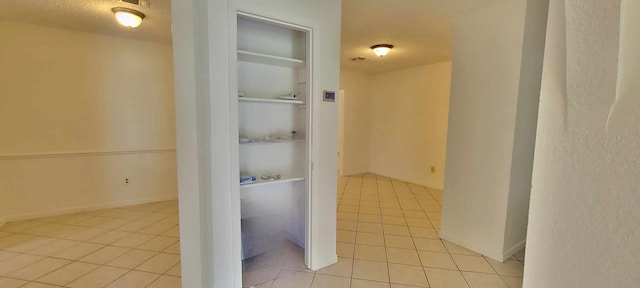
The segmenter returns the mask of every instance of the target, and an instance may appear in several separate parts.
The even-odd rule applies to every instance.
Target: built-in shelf
[[[238,50],[238,60],[240,61],[256,63],[292,68],[300,68],[305,66],[305,62],[303,60],[292,58],[283,57],[253,52],[242,50]]]
[[[259,175],[257,182],[245,184],[241,184],[241,188],[254,187],[270,185],[285,183],[289,182],[304,181],[304,177],[290,177],[288,178],[284,177],[280,179],[276,180],[261,180]]]
[[[304,139],[284,139],[286,140],[272,141],[260,141],[246,142],[244,143],[240,142],[239,144],[244,146],[247,145],[262,145],[269,144],[286,143],[290,143],[303,142],[306,140]]]
[[[263,98],[242,97],[238,97],[239,102],[259,102],[270,103],[291,104],[304,104],[304,101],[300,100],[289,100],[283,99]]]

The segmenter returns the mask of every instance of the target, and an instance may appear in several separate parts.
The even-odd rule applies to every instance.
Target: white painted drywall
[[[346,92],[342,103],[344,111],[340,117],[343,117],[343,149],[342,153],[343,161],[343,168],[342,175],[351,175],[369,172],[369,157],[370,107],[372,97],[371,80],[371,76],[360,72],[341,71],[340,76],[340,88]]]
[[[539,31],[546,21],[544,1],[503,0],[459,16],[456,20],[447,148],[447,165],[445,174],[444,201],[441,237],[498,260],[506,259],[524,245],[529,188],[531,180],[526,176],[530,166],[535,135],[536,107],[542,58]],[[530,9],[527,2],[532,2]]]
[[[451,62],[444,62],[435,64],[373,75],[369,90],[371,101],[369,132],[369,172],[439,189],[443,188],[444,178],[451,72]],[[430,166],[436,166],[436,173],[430,173]]]
[[[177,197],[171,45],[133,40],[14,22],[2,21],[0,25],[0,99],[0,187],[1,216],[13,220],[113,206],[168,199]],[[129,185],[124,183],[124,178],[129,178]]]
[[[640,85],[636,77],[640,72],[640,60],[637,52],[640,47],[640,17],[640,2],[634,0],[612,1],[592,1],[568,0],[564,1],[551,1],[542,91],[536,144],[524,281],[525,288],[550,287],[584,288],[597,287],[637,287],[640,282],[640,200],[639,186],[640,164]]]
[[[232,171],[238,171],[237,156],[237,104],[230,101],[232,91],[237,91],[236,68],[229,63],[235,63],[236,20],[235,13],[236,9],[313,28],[313,77],[312,81],[313,101],[313,162],[311,232],[310,268],[318,269],[337,261],[335,241],[337,169],[337,139],[338,109],[337,102],[322,102],[322,90],[339,91],[339,62],[340,20],[340,0],[317,0],[301,2],[292,0],[270,1],[181,0],[172,2],[173,39],[176,91],[176,115],[181,223],[190,223],[181,227],[182,265],[187,267],[182,277],[184,287],[241,287],[239,182]]]

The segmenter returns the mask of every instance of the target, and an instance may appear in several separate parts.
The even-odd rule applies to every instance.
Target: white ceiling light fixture
[[[370,47],[374,52],[377,56],[382,57],[386,56],[389,52],[394,46],[390,44],[378,44]]]
[[[114,14],[117,20],[120,24],[126,27],[131,28],[139,27],[145,17],[145,16],[142,12],[132,9],[121,7],[116,7],[111,9]]]

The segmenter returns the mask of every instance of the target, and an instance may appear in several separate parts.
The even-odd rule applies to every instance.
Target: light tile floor
[[[442,240],[438,236],[440,225],[442,201],[442,191],[371,174],[339,177],[337,220],[337,249],[339,263],[315,272],[305,269],[303,262],[303,250],[294,245],[289,245],[280,249],[254,258],[244,263],[243,279],[245,287],[294,288],[401,288],[422,287],[445,288],[521,288],[524,260],[524,250],[502,264],[452,243]]]
[[[0,227],[0,287],[5,288],[21,287],[26,288],[41,288],[64,287],[82,288],[115,287],[121,288],[132,287],[170,288],[181,287],[180,278],[181,274],[177,201],[167,201],[120,208],[109,209],[10,223]]]

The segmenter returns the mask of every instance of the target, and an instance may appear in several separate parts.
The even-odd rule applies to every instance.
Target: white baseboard
[[[119,201],[89,205],[55,209],[43,211],[24,213],[5,216],[3,219],[0,219],[0,226],[4,225],[6,222],[19,221],[39,218],[57,216],[67,214],[83,212],[94,210],[114,208],[148,203],[178,199],[178,194],[169,194],[171,195],[166,195],[142,198],[138,199],[123,201]]]
[[[496,251],[490,251],[483,247],[478,247],[474,244],[457,237],[448,234],[441,229],[440,233],[440,238],[461,246],[478,253],[493,259],[497,261],[503,262],[505,258],[503,258],[505,254],[499,253],[494,252]]]
[[[525,239],[506,250],[503,254],[503,258],[504,260],[508,259],[517,253],[526,246],[526,239]]]

